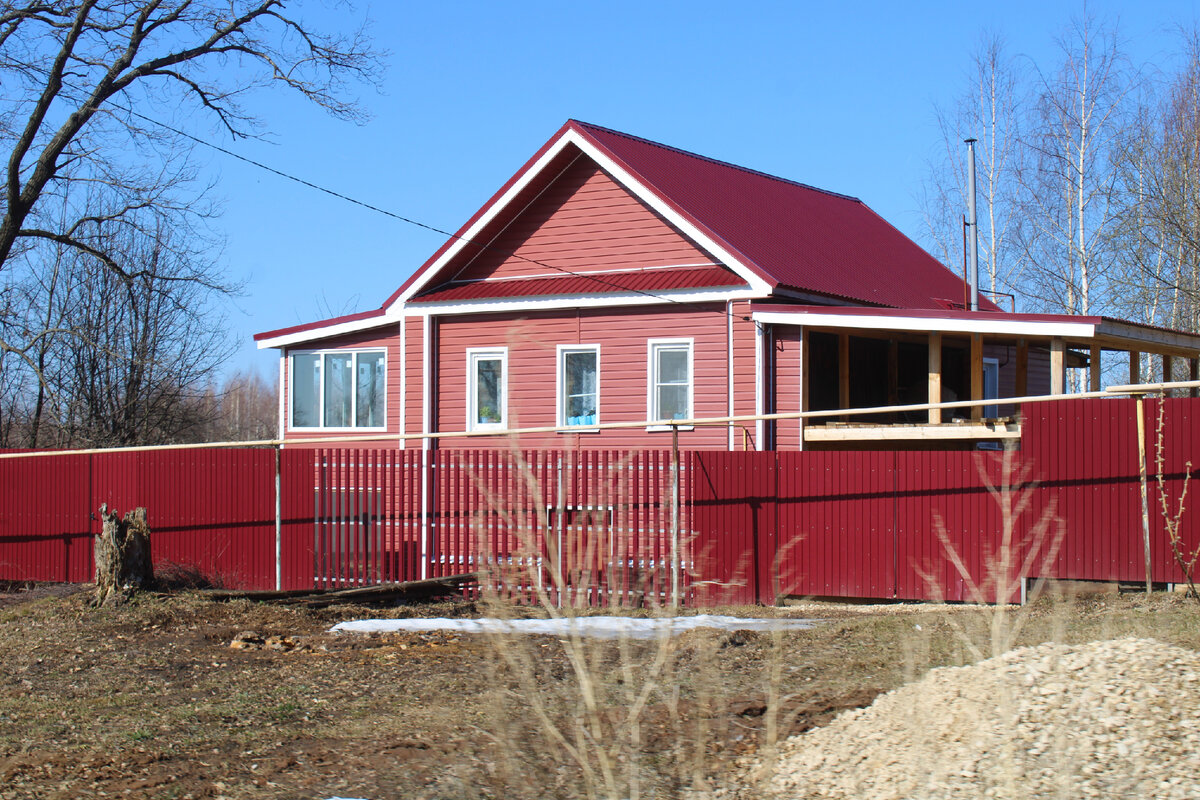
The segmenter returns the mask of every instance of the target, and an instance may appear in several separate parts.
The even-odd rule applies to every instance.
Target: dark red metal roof
[[[374,317],[383,317],[386,309],[380,308],[336,317],[255,334],[253,338],[257,341],[328,327],[344,323],[353,322],[370,319]]]
[[[745,285],[745,281],[729,270],[716,266],[699,268],[663,269],[583,275],[568,275],[481,281],[444,285],[412,298],[412,303],[490,298],[510,298],[567,295],[654,292]]]
[[[945,301],[963,297],[963,279],[939,262],[856,198],[825,191],[590,124],[573,121],[569,123],[673,207],[741,256],[743,261],[771,283],[841,299],[900,308],[943,308]],[[980,297],[980,308],[1000,310],[990,302]]]

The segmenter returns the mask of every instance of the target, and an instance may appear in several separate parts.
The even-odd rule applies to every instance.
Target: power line
[[[112,106],[143,121],[160,127],[184,138],[283,178],[397,220],[477,247],[481,250],[489,250],[530,264],[557,271],[567,275],[589,279],[616,289],[648,297],[672,304],[687,305],[683,301],[644,290],[627,287],[588,273],[580,273],[561,267],[519,255],[515,252],[496,247],[489,243],[483,244],[466,237],[376,206],[275,168],[200,138],[114,102],[109,101]],[[728,311],[709,311],[723,316],[730,315]],[[737,316],[744,321],[750,321],[750,317],[744,315]]]

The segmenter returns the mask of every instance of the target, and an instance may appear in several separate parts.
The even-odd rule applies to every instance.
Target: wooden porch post
[[[1173,357],[1164,353],[1161,357],[1162,375],[1161,381],[1165,382],[1169,382],[1173,380],[1172,376],[1173,372]],[[1171,396],[1170,390],[1164,391],[1164,396]]]
[[[888,360],[887,377],[888,405],[899,405],[899,384],[898,341],[893,339],[888,342]],[[902,422],[900,413],[894,412],[888,416],[895,422]]]
[[[1097,392],[1101,390],[1101,349],[1100,345],[1096,343],[1092,343],[1090,347],[1089,364],[1089,391],[1093,392]]]
[[[928,337],[928,403],[940,403],[942,399],[942,334],[938,332],[931,332]],[[942,420],[941,409],[928,409],[928,424],[940,424]]]
[[[1051,341],[1051,395],[1062,395],[1065,390],[1065,343],[1063,339],[1055,336]]]
[[[1017,342],[1016,357],[1015,396],[1026,396],[1028,393],[1028,364],[1029,348],[1027,340],[1021,339]]]
[[[850,405],[850,362],[849,333],[839,333],[838,342],[838,367],[839,371],[838,382],[839,409],[848,409]],[[842,416],[841,421],[847,421],[850,417]]]
[[[1189,381],[1200,381],[1200,359],[1194,358],[1188,359],[1189,369]],[[1195,398],[1200,396],[1200,392],[1197,387],[1191,387],[1188,392],[1188,397]]]
[[[983,399],[983,368],[982,335],[978,333],[972,333],[970,339],[970,400],[977,401]],[[970,409],[972,421],[981,421],[983,417],[983,406],[975,406]]]
[[[800,413],[809,410],[810,358],[810,338],[807,326],[801,326],[800,369]],[[798,449],[805,450],[805,430],[807,426],[807,420],[802,417],[798,419],[799,438]]]
[[[1129,351],[1129,377],[1128,379],[1130,384],[1136,384],[1141,382],[1141,353],[1138,351]]]

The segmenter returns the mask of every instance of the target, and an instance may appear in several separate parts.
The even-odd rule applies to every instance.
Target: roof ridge
[[[711,157],[624,132],[576,119],[570,118],[569,123],[621,137],[716,165],[733,169],[737,171],[776,181],[800,188],[865,205],[863,201],[858,197],[825,189],[769,173]]]

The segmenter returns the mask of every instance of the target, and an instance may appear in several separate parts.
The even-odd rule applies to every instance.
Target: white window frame
[[[999,399],[1000,373],[1000,362],[998,358],[986,357],[982,359],[984,375],[982,379],[983,395],[981,399],[988,400]],[[992,419],[999,417],[999,405],[982,406],[982,417]],[[987,375],[989,368],[994,372],[995,382],[990,393],[988,384]]]
[[[287,421],[288,429],[296,431],[357,432],[372,431],[386,431],[388,415],[387,404],[388,356],[386,347],[367,347],[369,348],[321,349],[292,350],[288,352],[288,378]],[[382,395],[382,418],[385,424],[378,426],[328,426],[324,425],[325,415],[325,371],[326,355],[351,355],[353,381],[351,391],[351,403],[350,420],[357,420],[357,380],[358,358],[360,354],[383,354],[384,365]],[[318,393],[317,414],[318,424],[314,426],[297,426],[294,421],[296,386],[295,357],[313,355],[320,357],[320,388]]]
[[[694,368],[694,338],[647,339],[647,420],[653,422],[658,421],[657,400],[657,352],[661,349],[673,349],[686,348],[688,376],[687,391],[687,411],[686,418],[693,418],[695,413],[694,400],[695,375]],[[681,430],[691,430],[693,426],[687,425],[674,425],[652,424],[647,426],[646,431],[668,431],[675,427]]]
[[[508,347],[503,347],[466,348],[466,431],[499,430],[506,429],[508,424],[508,406],[507,399],[508,377]],[[500,405],[499,414],[501,420],[497,423],[478,423],[478,404],[476,374],[476,364],[484,360],[499,360],[501,364],[499,394]]]
[[[567,402],[565,361],[568,354],[585,353],[594,353],[596,366],[596,402],[595,425],[599,425],[601,421],[600,415],[601,395],[600,373],[601,367],[601,346],[597,344],[581,344],[579,345],[557,345],[556,350],[556,427],[569,427],[584,432],[591,432],[595,433],[599,431],[589,425],[570,425],[567,420],[566,409]]]

